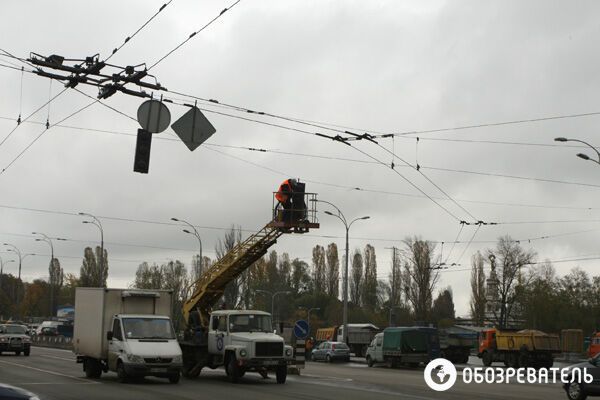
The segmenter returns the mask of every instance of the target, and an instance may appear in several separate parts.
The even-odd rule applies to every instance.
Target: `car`
[[[578,368],[582,370],[585,368],[588,374],[592,375],[593,379],[591,383],[575,382],[566,383],[562,386],[566,392],[567,396],[570,400],[583,400],[590,396],[600,396],[600,352],[585,362],[570,366],[569,368]]]
[[[3,352],[14,352],[17,356],[22,353],[26,356],[30,356],[31,343],[31,339],[27,334],[27,329],[24,325],[10,324],[0,325],[0,354]]]
[[[58,328],[54,326],[47,326],[42,328],[38,336],[57,336],[59,335],[58,330]]]
[[[6,384],[0,383],[0,399],[21,400],[39,400],[39,397],[33,393],[18,387],[11,386]]]
[[[348,346],[342,342],[327,341],[320,343],[317,347],[312,350],[311,356],[311,360],[313,361],[324,360],[322,361],[332,362],[336,360],[350,361],[350,350]]]

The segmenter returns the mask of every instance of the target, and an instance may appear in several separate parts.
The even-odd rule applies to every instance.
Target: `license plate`
[[[268,366],[277,365],[278,365],[278,361],[277,361],[267,360],[269,361],[264,361],[263,364]]]
[[[166,372],[166,368],[150,368],[150,372],[153,373],[159,373]]]

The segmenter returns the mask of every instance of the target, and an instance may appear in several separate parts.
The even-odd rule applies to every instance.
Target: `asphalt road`
[[[565,395],[559,384],[463,384],[460,377],[452,389],[442,393],[434,392],[424,383],[422,370],[404,369],[390,369],[386,367],[369,368],[363,363],[330,364],[309,362],[300,376],[289,375],[286,385],[278,385],[273,378],[263,379],[256,374],[247,374],[239,384],[230,384],[222,370],[203,370],[201,376],[195,380],[182,379],[179,384],[173,385],[162,379],[150,378],[127,384],[119,384],[114,373],[103,374],[102,379],[92,380],[85,378],[80,364],[76,364],[72,353],[65,350],[34,347],[30,357],[3,354],[0,358],[0,382],[22,387],[38,394],[41,399],[106,399],[117,400],[121,399],[134,400],[219,398],[225,396],[228,400],[275,399],[340,399],[344,400],[365,399],[371,400],[412,399],[428,400],[449,399],[566,399]]]

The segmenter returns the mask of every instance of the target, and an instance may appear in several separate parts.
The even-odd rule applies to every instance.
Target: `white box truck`
[[[141,290],[94,288],[77,288],[75,299],[75,318],[73,344],[73,350],[77,357],[77,362],[82,363],[85,374],[90,378],[99,378],[103,372],[115,371],[120,382],[125,382],[131,377],[154,376],[168,378],[172,384],[179,381],[182,364],[182,354],[170,318],[171,314],[172,292],[159,290]]]

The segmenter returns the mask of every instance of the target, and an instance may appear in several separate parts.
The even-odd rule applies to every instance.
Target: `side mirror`
[[[109,341],[113,340],[113,333],[112,331],[108,331],[106,335],[107,340]]]

